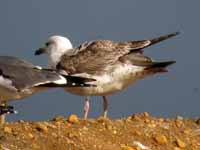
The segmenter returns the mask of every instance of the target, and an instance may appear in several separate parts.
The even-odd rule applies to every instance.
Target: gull
[[[149,46],[172,37],[178,35],[178,31],[170,34],[151,39],[145,40],[122,42],[117,42],[109,40],[97,40],[86,42],[75,48],[74,49],[69,39],[65,37],[57,35],[51,36],[45,44],[45,46],[40,48],[35,51],[35,55],[39,55],[44,53],[48,54],[49,67],[55,69],[59,70],[64,73],[74,76],[79,76],[96,79],[94,83],[97,87],[87,87],[65,88],[65,90],[71,93],[83,96],[87,96],[86,97],[84,108],[84,118],[88,118],[87,117],[89,110],[89,102],[90,96],[103,96],[103,116],[107,118],[108,108],[108,100],[107,96],[119,91],[123,90],[136,81],[157,73],[167,72],[166,67],[170,65],[175,63],[175,61],[155,61],[149,57],[145,56],[143,53],[143,49]]]
[[[87,86],[93,86],[89,84],[87,84],[91,81],[95,81],[92,79],[90,79],[82,77],[78,77],[66,75],[62,75],[53,70],[47,69],[43,69],[42,67],[33,65],[33,64],[24,60],[20,59],[16,57],[8,56],[0,56],[0,102],[1,106],[0,107],[1,125],[5,123],[5,114],[8,113],[14,113],[13,108],[12,106],[6,106],[7,101],[22,99],[35,93],[43,91],[53,87],[75,87],[82,86],[80,87]]]

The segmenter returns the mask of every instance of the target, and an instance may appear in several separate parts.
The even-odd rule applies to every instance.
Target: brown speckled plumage
[[[153,44],[171,37],[176,35],[179,33],[173,33],[157,38],[155,38],[151,40],[131,41],[127,42],[115,42],[108,40],[100,40],[89,42],[84,43],[77,48],[74,49],[74,55],[70,55],[66,54],[62,56],[61,60],[57,66],[57,69],[62,69],[66,71],[67,73],[72,74],[83,73],[94,74],[98,74],[102,72],[105,72],[108,68],[108,67],[120,62],[121,63],[130,63],[134,65],[143,66],[149,66],[155,63],[148,57],[143,55],[141,49]]]

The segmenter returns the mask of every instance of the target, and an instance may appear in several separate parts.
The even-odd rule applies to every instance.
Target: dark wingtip
[[[179,35],[181,33],[178,31],[176,32],[175,32],[165,35],[155,38],[154,38],[150,40],[151,42],[151,44],[149,46],[157,43],[168,39],[175,36]]]
[[[155,68],[154,67],[164,68],[168,66],[176,63],[176,61],[167,61],[163,62],[155,62],[151,67]]]
[[[69,80],[73,82],[77,82],[81,83],[90,82],[96,81],[96,80],[92,78],[88,78],[76,76],[64,75],[62,73],[62,77],[63,76],[68,80]]]
[[[182,32],[179,31],[175,31],[177,32],[174,32],[168,35],[174,36],[178,35]]]

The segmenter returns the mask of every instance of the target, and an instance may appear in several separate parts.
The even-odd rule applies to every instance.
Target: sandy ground
[[[83,120],[74,115],[72,115],[66,118],[62,116],[58,116],[49,121],[37,122],[27,122],[23,121],[15,122],[11,122],[6,124],[0,128],[0,150],[200,150],[200,119],[186,119],[179,116],[171,119],[167,118],[157,118],[151,117],[147,112],[140,114],[135,114],[129,117],[115,120],[100,118]]]

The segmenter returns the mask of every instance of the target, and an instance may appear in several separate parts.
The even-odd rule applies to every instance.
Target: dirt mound
[[[80,119],[75,115],[70,115],[67,119],[61,116],[56,117],[50,121],[36,122],[28,122],[22,121],[5,124],[0,130],[0,150],[144,150],[200,150],[200,120],[196,119],[185,119],[181,117],[178,117],[174,119],[164,118],[156,118],[149,116],[147,112],[140,114],[135,114],[127,118],[113,120],[101,118],[83,120],[85,119]]]

